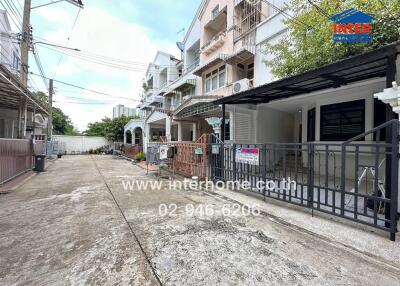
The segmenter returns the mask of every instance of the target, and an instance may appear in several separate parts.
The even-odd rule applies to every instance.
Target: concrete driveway
[[[389,285],[400,285],[400,265],[388,263],[325,239],[318,235],[291,227],[267,215],[257,213],[255,204],[253,212],[218,194],[198,191],[169,189],[167,181],[163,181],[163,189],[155,190],[149,187],[141,191],[134,187],[130,190],[125,190],[122,181],[154,181],[155,177],[127,161],[107,156],[70,156],[57,161],[45,172],[36,176],[18,189],[7,195],[0,196],[0,285],[82,285],[86,284],[115,285]]]

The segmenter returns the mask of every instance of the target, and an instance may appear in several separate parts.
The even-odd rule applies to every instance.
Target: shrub
[[[140,161],[145,161],[146,159],[146,157],[144,153],[142,152],[138,152],[135,156],[135,160]]]

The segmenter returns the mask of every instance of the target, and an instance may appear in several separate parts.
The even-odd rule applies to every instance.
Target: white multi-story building
[[[143,95],[143,102],[140,108],[145,119],[144,127],[150,134],[145,134],[147,142],[163,139],[169,141],[195,141],[204,133],[215,133],[219,135],[221,128],[221,108],[212,104],[214,100],[260,85],[273,79],[269,69],[265,65],[264,60],[271,56],[262,49],[266,42],[274,43],[287,31],[283,21],[284,15],[263,1],[215,0],[204,0],[200,5],[180,47],[182,54],[182,61],[177,60],[166,53],[158,52],[153,63],[149,65],[144,83],[145,91]],[[234,108],[228,108],[226,124],[227,135],[225,139],[235,141],[235,134],[248,134],[250,139],[255,133],[255,127],[252,121],[247,118],[254,112],[245,106]],[[274,7],[283,7],[285,0],[272,1]],[[236,116],[244,123],[234,126]],[[127,130],[132,132],[132,128],[127,125]]]
[[[138,115],[138,112],[136,108],[125,107],[124,105],[118,105],[114,107],[113,108],[113,118],[118,118],[123,116],[128,117],[134,117]]]
[[[13,74],[18,78],[20,77],[20,67],[21,63],[20,48],[16,40],[17,36],[16,34],[12,32],[11,28],[6,11],[0,9],[0,63],[4,66]]]
[[[19,122],[18,117],[19,93],[22,87],[20,84],[21,55],[20,48],[17,42],[17,34],[12,31],[6,11],[0,10],[0,72],[15,84],[10,86],[10,82],[4,78],[0,92],[0,138],[18,138],[18,129]],[[38,113],[44,110],[37,109],[38,114],[34,114],[33,102],[29,101],[28,103],[26,123],[21,124],[21,128],[24,128],[23,133],[27,139],[34,133],[38,135],[47,131],[47,118]],[[18,91],[14,90],[16,85],[20,85]]]

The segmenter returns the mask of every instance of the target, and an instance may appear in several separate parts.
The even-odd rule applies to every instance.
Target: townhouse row
[[[287,29],[284,24],[285,14],[278,12],[284,7],[285,1],[273,1],[273,6],[263,1],[242,1],[235,0],[211,1],[202,1],[182,43],[178,44],[181,59],[160,51],[157,53],[154,60],[148,67],[143,85],[142,103],[140,106],[142,119],[131,121],[125,128],[125,143],[142,144],[146,147],[149,142],[172,141],[196,141],[202,134],[213,133],[221,137],[221,106],[215,106],[212,102],[218,99],[247,90],[271,81],[272,76],[264,61],[272,57],[263,49],[266,43],[277,43]],[[254,128],[251,118],[247,118],[248,110],[236,109],[228,109],[225,139],[229,141],[251,141],[254,133],[250,130]],[[243,116],[239,120],[241,124],[234,125],[234,116]]]
[[[143,119],[130,121],[125,128],[125,142],[146,146],[152,142],[195,141],[204,134],[212,133],[220,139],[214,141],[211,148],[200,152],[174,158],[181,165],[186,159],[192,171],[202,170],[202,174],[214,180],[249,180],[252,190],[269,197],[347,219],[390,232],[390,239],[395,240],[400,209],[399,180],[399,123],[398,119],[400,91],[397,85],[400,80],[400,41],[373,51],[346,59],[298,75],[276,80],[265,63],[274,56],[267,48],[268,44],[275,44],[288,34],[284,19],[291,16],[287,1],[203,0],[183,41],[178,45],[182,53],[181,59],[159,51],[147,70],[141,107]],[[295,190],[258,190],[256,182],[261,179],[279,181],[288,177],[294,178],[297,183]],[[361,11],[351,10],[369,17]]]

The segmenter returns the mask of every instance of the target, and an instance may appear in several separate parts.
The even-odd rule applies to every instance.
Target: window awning
[[[49,114],[49,110],[47,105],[41,101],[25,87],[19,81],[7,68],[0,64],[0,107],[12,109],[18,109],[20,104],[20,100],[23,96],[27,101],[27,107],[28,111],[34,111],[36,106],[36,113]]]
[[[208,115],[211,111],[211,113],[220,112],[221,108],[218,106],[213,104],[213,100],[217,99],[222,97],[220,96],[192,96],[181,104],[174,112],[174,117],[178,119],[188,118],[189,117],[203,115]]]
[[[266,103],[272,101],[331,88],[335,88],[355,82],[365,80],[387,76],[388,72],[395,69],[397,56],[400,52],[400,42],[369,52],[339,61],[304,73],[279,80],[242,92],[214,101],[214,104],[253,104]]]
[[[255,46],[253,47],[243,47],[236,52],[226,57],[225,62],[231,65],[233,65],[244,62],[254,57],[255,53]]]
[[[196,79],[187,79],[186,81],[182,82],[182,84],[176,87],[177,92],[178,91],[182,91],[190,87],[195,86],[196,86]]]
[[[224,62],[227,57],[227,55],[225,54],[220,54],[218,55],[206,63],[199,67],[194,70],[193,73],[194,74],[198,76],[201,76],[203,72],[204,72],[210,68],[222,62]]]

